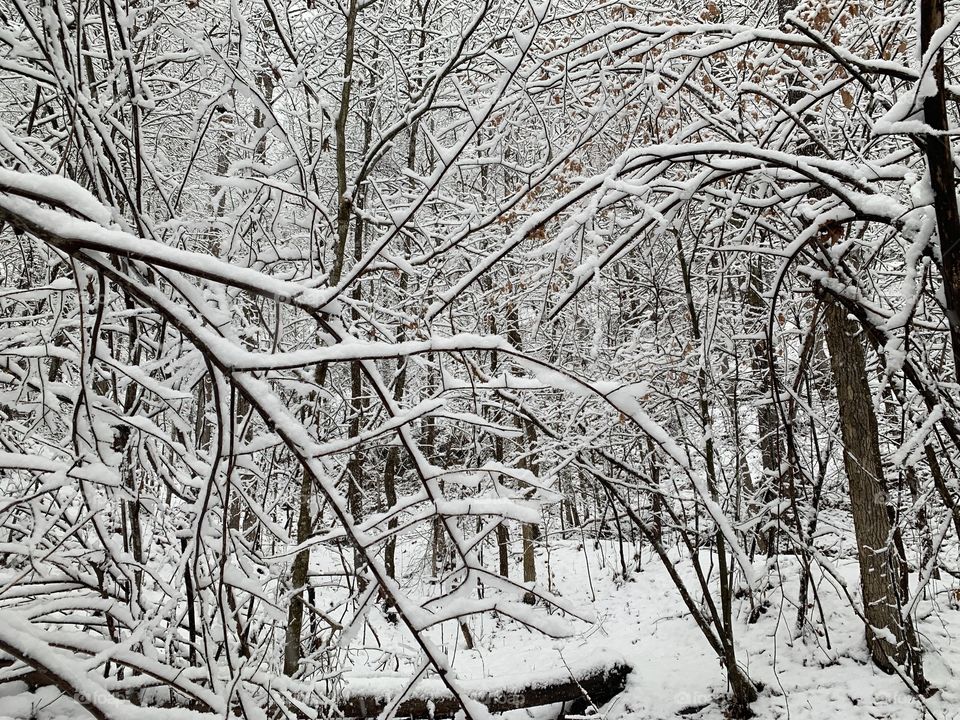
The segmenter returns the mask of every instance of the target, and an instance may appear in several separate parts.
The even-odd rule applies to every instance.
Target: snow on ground
[[[599,621],[576,637],[560,641],[545,638],[514,623],[485,618],[471,625],[478,649],[465,651],[461,636],[449,631],[443,639],[461,677],[515,677],[520,674],[557,667],[604,649],[621,655],[634,667],[625,692],[601,710],[608,720],[641,720],[680,717],[716,720],[724,717],[725,676],[722,667],[685,608],[669,577],[648,549],[643,551],[642,568],[624,583],[620,574],[619,550],[616,542],[587,540],[586,552],[579,540],[552,541],[549,564],[553,589],[567,598],[594,608]],[[768,610],[753,624],[748,624],[749,601],[738,601],[737,646],[739,660],[763,687],[753,709],[760,718],[795,720],[834,718],[960,718],[960,611],[949,603],[950,583],[932,583],[927,599],[921,602],[919,628],[925,647],[926,675],[939,692],[926,701],[926,710],[897,678],[884,675],[869,662],[861,624],[832,577],[815,574],[819,596],[827,622],[826,636],[815,613],[817,631],[795,638],[798,565],[792,556],[776,559],[771,570],[772,586],[784,577],[784,586],[767,589]],[[833,541],[834,567],[859,602],[858,567],[847,537]],[[510,713],[514,718],[555,718],[558,708]],[[634,546],[626,544],[625,557],[631,570],[635,569]],[[546,556],[540,555],[541,578],[547,570]],[[694,576],[687,562],[683,576],[690,581]],[[703,566],[709,568],[709,558],[704,554]]]
[[[485,685],[499,678],[514,684],[528,674],[555,671],[567,665],[581,665],[603,652],[624,657],[634,668],[625,692],[601,710],[606,720],[647,720],[680,717],[714,720],[723,719],[724,670],[691,619],[658,559],[644,548],[640,571],[636,571],[635,546],[626,543],[623,553],[632,572],[626,582],[621,576],[618,543],[552,539],[538,559],[540,577],[557,592],[582,607],[592,607],[599,621],[593,626],[582,625],[579,636],[554,641],[511,621],[485,616],[470,621],[476,649],[466,650],[462,636],[451,623],[432,638],[453,655],[455,672],[465,681]],[[829,638],[821,631],[794,638],[797,560],[783,556],[771,566],[772,586],[765,593],[770,606],[755,624],[747,624],[748,601],[738,600],[737,646],[740,661],[763,687],[754,709],[760,718],[795,720],[834,718],[960,718],[960,612],[951,601],[953,586],[945,580],[933,583],[928,598],[921,602],[919,628],[926,648],[925,669],[939,692],[927,701],[927,712],[898,679],[884,675],[869,664],[861,625],[831,577],[817,576],[819,596],[827,622]],[[27,693],[23,683],[0,684],[0,719],[51,720],[86,717],[82,710],[51,687]],[[352,654],[356,679],[371,674],[365,663],[382,660],[377,641],[400,659],[389,668],[403,673],[415,659],[415,649],[400,629],[375,612],[355,643],[368,649]],[[422,582],[425,576],[423,544],[414,542],[401,547],[400,561],[408,583]],[[835,542],[835,567],[858,598],[857,565],[846,542]],[[507,713],[508,720],[556,718],[559,707]],[[689,563],[684,564],[684,577],[693,578]],[[776,587],[779,576],[786,579],[784,587]],[[520,573],[519,558],[510,570]]]

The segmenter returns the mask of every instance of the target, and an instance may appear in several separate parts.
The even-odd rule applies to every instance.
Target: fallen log
[[[605,651],[553,671],[524,673],[508,677],[460,680],[460,685],[469,697],[482,703],[493,713],[565,702],[604,704],[624,690],[627,676],[633,670],[623,659]],[[406,686],[406,679],[395,675],[387,676],[380,675],[369,677],[348,677],[338,707],[346,718],[376,718]],[[462,707],[438,679],[428,679],[417,683],[400,704],[395,716],[421,719],[453,717]]]

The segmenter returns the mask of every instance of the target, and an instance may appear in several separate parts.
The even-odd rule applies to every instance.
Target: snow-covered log
[[[592,657],[549,672],[519,673],[513,676],[460,681],[461,687],[470,698],[484,704],[491,713],[560,703],[585,701],[600,707],[623,691],[631,667],[621,658],[605,653]],[[350,678],[341,696],[339,708],[346,718],[376,718],[404,689],[408,683],[406,679],[398,676]],[[395,717],[442,718],[453,717],[462,707],[439,680],[429,679],[417,684],[400,703]]]

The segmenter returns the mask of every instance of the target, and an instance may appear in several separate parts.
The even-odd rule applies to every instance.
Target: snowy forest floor
[[[606,720],[642,720],[680,717],[710,720],[723,719],[725,686],[723,670],[687,612],[659,560],[644,548],[638,572],[635,544],[623,543],[623,554],[632,572],[625,583],[621,574],[620,545],[615,541],[586,539],[586,549],[581,541],[552,539],[538,558],[538,571],[543,581],[549,572],[552,589],[583,607],[592,607],[598,621],[573,638],[551,640],[514,622],[483,616],[469,625],[476,647],[467,651],[462,636],[451,627],[433,637],[454,655],[454,669],[462,679],[506,678],[515,683],[526,674],[562,668],[603,652],[621,655],[634,667],[625,692],[600,709]],[[861,624],[833,577],[817,575],[818,589],[830,640],[823,634],[818,610],[813,610],[818,631],[799,638],[795,633],[798,566],[793,556],[774,559],[766,595],[767,609],[753,625],[746,622],[750,606],[746,599],[738,601],[737,644],[740,662],[763,688],[754,707],[757,717],[795,720],[831,718],[960,718],[960,611],[950,579],[932,582],[919,606],[919,628],[924,643],[926,673],[938,692],[927,701],[927,711],[897,678],[885,675],[869,663]],[[84,710],[50,686],[30,693],[23,683],[0,684],[0,719],[45,720],[88,718]],[[360,686],[371,673],[364,660],[380,665],[384,658],[383,648],[398,659],[415,653],[398,629],[376,611],[354,642],[352,675]],[[398,546],[399,563],[408,583],[422,581],[425,554],[422,541]],[[833,546],[836,571],[859,603],[856,561],[846,540]],[[506,720],[557,718],[559,706],[509,712]],[[686,580],[694,579],[690,562],[679,565]],[[510,571],[520,574],[519,557]],[[710,568],[709,557],[704,555],[704,568]],[[403,673],[403,661],[393,667]]]
[[[553,590],[585,607],[592,606],[598,622],[575,638],[555,641],[515,624],[486,618],[470,626],[477,648],[465,651],[460,633],[438,637],[455,656],[455,667],[463,678],[498,677],[515,679],[524,673],[555,669],[606,650],[622,655],[633,667],[625,692],[601,709],[607,720],[642,720],[681,717],[710,720],[724,718],[725,675],[655,555],[643,547],[640,572],[636,572],[636,545],[624,542],[623,551],[632,575],[623,582],[618,542],[586,540],[586,553],[580,540],[551,541],[549,551],[538,556],[538,576],[544,580],[549,569]],[[869,662],[862,625],[834,578],[814,573],[828,629],[829,648],[816,607],[812,610],[817,633],[795,636],[799,564],[792,555],[774,559],[770,574],[772,586],[766,592],[767,609],[753,625],[748,623],[749,601],[739,600],[737,631],[738,659],[763,688],[753,708],[759,718],[798,720],[832,718],[960,718],[960,615],[950,577],[932,582],[919,606],[919,629],[925,649],[925,667],[929,681],[939,690],[923,707],[898,678],[885,675]],[[860,603],[858,571],[852,540],[846,532],[824,538],[822,549],[833,555],[835,573],[844,579],[852,596]],[[505,714],[508,720],[558,717],[558,706]],[[692,564],[681,563],[683,577],[693,586]],[[710,568],[709,556],[703,556],[704,568]],[[511,570],[520,574],[519,559]],[[836,527],[850,527],[837,519]]]

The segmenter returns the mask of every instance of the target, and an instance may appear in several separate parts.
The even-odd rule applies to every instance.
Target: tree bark
[[[536,541],[539,537],[539,528],[537,524],[521,523],[523,579],[525,583],[536,582],[537,577],[536,572],[535,551]],[[523,434],[523,439],[520,443],[521,458],[519,464],[537,474],[538,469],[535,462],[531,457],[523,455],[524,445],[530,450],[536,445],[536,429],[521,417],[517,417],[517,425]],[[522,337],[520,333],[519,318],[517,307],[515,303],[508,303],[507,310],[507,339],[514,348],[522,349]],[[524,603],[534,604],[536,598],[531,591],[524,594]]]
[[[347,195],[346,154],[346,132],[352,87],[352,71],[354,60],[354,43],[357,18],[357,0],[350,0],[346,15],[346,40],[339,112],[335,124],[336,145],[335,155],[338,195],[337,230],[337,241],[329,281],[330,286],[338,285],[343,268],[350,223],[351,199]],[[303,618],[303,603],[300,596],[308,577],[310,550],[305,548],[297,554],[293,564],[291,582],[293,593],[289,609],[285,640],[284,673],[291,676],[298,667],[301,653],[300,646]],[[308,539],[312,524],[310,512],[310,501],[312,497],[312,483],[308,473],[304,470],[300,486],[297,532],[297,543],[301,544]],[[352,492],[356,485],[357,467],[350,467],[348,497],[351,512],[356,512]],[[325,365],[319,365],[314,373],[319,387],[324,385],[327,372]],[[358,393],[352,392],[353,399]]]
[[[773,400],[773,370],[770,365],[766,336],[753,342],[752,351],[752,364],[758,389],[757,424],[763,476],[760,480],[756,494],[749,488],[748,512],[752,515],[760,514],[778,496],[781,483],[780,460],[782,456],[777,412]],[[745,295],[748,317],[754,322],[750,329],[762,328],[767,309],[760,292],[764,280],[758,257],[756,264],[750,263],[750,286]],[[759,552],[769,556],[776,553],[776,540],[775,525],[765,532],[761,525],[754,534]]]
[[[897,591],[900,573],[898,557],[892,546],[893,539],[878,439],[878,428],[871,397],[862,342],[855,337],[858,326],[838,303],[832,301],[826,308],[826,338],[838,399],[845,471],[848,477],[850,500],[860,568],[864,613],[867,620],[866,639],[872,660],[882,670],[891,674],[898,668],[907,669],[909,657],[906,625],[910,619],[902,619]]]
[[[928,134],[923,138],[934,201],[942,266],[946,315],[949,325],[956,378],[960,378],[960,212],[958,208],[952,151],[949,136],[942,134]],[[934,131],[947,131],[949,126],[944,89],[944,70],[943,51],[939,50],[932,68],[937,90],[935,94],[924,99],[923,106],[925,122]],[[920,30],[921,52],[927,53],[934,33],[942,27],[944,16],[944,0],[920,0]]]
[[[291,576],[292,595],[288,611],[287,631],[285,637],[284,664],[284,673],[289,676],[294,674],[298,668],[300,657],[300,641],[303,619],[303,603],[300,595],[303,591],[308,575],[310,555],[309,549],[305,549],[296,554],[293,564]],[[298,517],[296,537],[298,544],[305,542],[309,536],[311,529],[310,501],[312,496],[312,479],[305,469],[301,479],[298,509]]]

